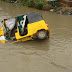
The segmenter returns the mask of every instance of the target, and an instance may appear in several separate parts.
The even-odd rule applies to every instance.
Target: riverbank
[[[55,12],[58,14],[67,15],[72,15],[72,7],[66,6],[61,6],[63,7],[59,7],[51,9],[50,11]]]
[[[65,6],[67,7],[58,7],[56,10],[57,13],[59,14],[68,15],[72,15],[72,7]]]
[[[68,15],[72,15],[72,7],[69,6],[65,4],[63,4],[59,2],[46,2],[43,0],[2,0],[0,1],[5,1],[11,3],[19,4],[25,6],[38,9],[41,10],[48,11],[55,12],[59,14]]]

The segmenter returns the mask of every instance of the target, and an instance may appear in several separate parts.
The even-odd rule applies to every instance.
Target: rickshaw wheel
[[[41,40],[46,39],[47,35],[47,32],[42,30],[40,31],[38,31],[37,36],[37,38]]]

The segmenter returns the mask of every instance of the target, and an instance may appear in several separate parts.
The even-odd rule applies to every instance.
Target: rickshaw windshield
[[[31,12],[33,13],[28,13],[26,14],[28,19],[28,22],[31,23],[36,22],[42,20],[43,20],[43,19],[40,13],[36,12]]]

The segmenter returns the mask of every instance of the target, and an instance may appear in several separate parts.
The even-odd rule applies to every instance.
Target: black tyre
[[[38,31],[37,36],[38,39],[42,40],[47,38],[47,32],[40,30],[42,31]]]

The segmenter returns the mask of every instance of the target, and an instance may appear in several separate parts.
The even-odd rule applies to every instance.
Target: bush
[[[26,5],[29,7],[33,7],[34,5],[34,0],[29,0]]]
[[[47,4],[43,6],[43,10],[50,10],[51,9],[51,5]]]
[[[15,0],[4,0],[9,3],[12,1],[17,1]]]
[[[23,0],[21,4],[23,5],[27,5],[26,4],[28,0]]]
[[[50,2],[52,1],[49,2],[47,3],[54,7],[61,7],[63,5],[59,2],[52,2],[54,1]]]
[[[10,0],[4,0],[9,3],[12,1]]]
[[[49,1],[48,4],[50,4],[51,6],[55,6],[54,5],[53,1]]]
[[[63,5],[59,2],[55,2],[55,6],[57,7],[61,7]]]
[[[43,7],[44,3],[40,1],[40,2],[37,3],[36,8],[41,10]]]

